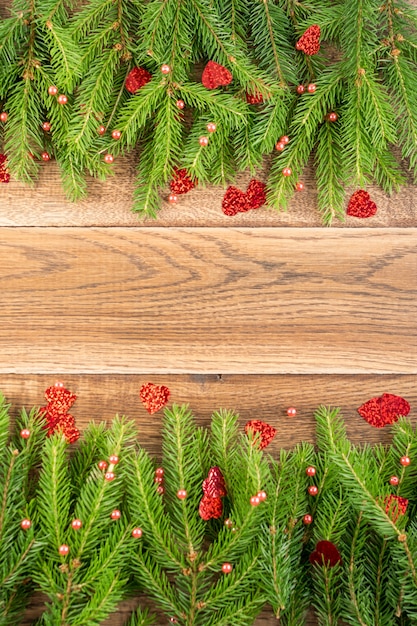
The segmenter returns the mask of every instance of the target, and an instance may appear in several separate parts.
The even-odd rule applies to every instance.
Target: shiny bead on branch
[[[224,524],[227,528],[232,528],[233,526],[233,522],[230,518],[226,518],[228,519],[225,519]]]
[[[308,85],[307,88],[308,93],[315,93],[316,89],[316,85],[313,83],[312,83]]]
[[[80,530],[82,526],[82,522],[81,520],[77,518],[72,521],[71,525],[74,530]]]
[[[169,193],[168,202],[171,204],[176,204],[178,201],[178,196],[176,194],[172,193],[170,195]]]
[[[110,464],[115,465],[119,463],[119,458],[118,456],[113,454],[113,455],[110,456],[109,459]]]
[[[102,460],[98,462],[98,468],[103,471],[105,471],[107,469],[108,465],[106,461]]]
[[[201,136],[199,139],[199,144],[202,146],[207,146],[209,142],[209,141],[208,137],[204,136]]]
[[[164,479],[163,476],[155,476],[154,481],[154,482],[158,484],[162,484]]]
[[[50,87],[49,85],[48,91],[49,95],[53,96],[57,95],[58,91],[58,88],[56,86],[52,85]]]
[[[300,181],[296,183],[295,190],[298,192],[300,192],[304,190],[304,183]]]
[[[289,407],[286,412],[288,417],[295,417],[297,413],[297,411],[295,407]]]
[[[285,144],[286,145],[288,144],[290,140],[288,136],[282,136],[279,141]]]
[[[338,117],[337,113],[333,112],[329,113],[328,116],[327,115],[328,121],[333,122],[337,121]]]
[[[51,129],[51,123],[46,121],[42,123],[42,128],[45,132],[49,132]]]
[[[171,70],[170,66],[166,64],[164,64],[161,66],[161,70],[162,74],[169,74]]]
[[[303,84],[299,84],[301,85],[298,85],[296,89],[297,93],[301,95],[302,94],[305,92],[305,86]]]
[[[252,496],[250,499],[250,504],[253,506],[258,506],[260,504],[261,500],[257,495],[256,496]]]
[[[65,556],[69,554],[70,549],[68,545],[64,544],[62,544],[59,548],[59,553],[61,556]]]
[[[48,152],[45,151],[41,153],[41,156],[42,160],[46,162],[50,161],[50,157],[51,158]]]
[[[62,105],[63,105],[67,104],[68,100],[67,96],[64,94],[60,94],[57,99],[57,102]]]
[[[208,123],[206,127],[208,131],[208,132],[212,133],[215,132],[217,127],[215,123],[211,122],[209,123]]]
[[[177,497],[181,500],[182,500],[186,499],[187,495],[187,491],[183,489],[181,489],[177,491]]]
[[[141,538],[143,533],[142,529],[138,527],[137,527],[132,530],[132,537],[137,538]]]
[[[389,481],[389,483],[393,486],[398,486],[399,482],[399,478],[396,476],[392,476]]]
[[[4,123],[7,121],[8,117],[8,116],[7,112],[4,112],[0,113],[0,121]]]
[[[262,490],[257,493],[257,497],[261,500],[259,501],[265,501],[267,499],[267,495],[265,491]]]
[[[119,140],[121,136],[121,131],[116,129],[114,130],[113,130],[111,134],[113,139],[115,140]]]
[[[305,514],[303,518],[303,523],[306,525],[308,525],[312,523],[313,519],[311,515],[309,514]]]
[[[182,110],[183,109],[185,108],[185,102],[183,100],[179,99],[176,102],[176,104],[177,108]]]
[[[106,481],[110,482],[114,480],[115,478],[115,474],[112,472],[106,472],[106,473],[104,477]]]
[[[178,622],[176,618],[171,616],[169,619],[169,622],[173,624],[177,624]]]
[[[161,467],[157,468],[156,468],[155,472],[156,476],[158,476],[162,477],[164,474],[164,469]]]
[[[32,524],[30,520],[26,518],[21,521],[20,525],[23,530],[28,530],[30,529]]]
[[[103,135],[105,134],[106,130],[105,126],[104,125],[100,125],[97,130],[98,134],[102,136]]]
[[[165,492],[165,488],[161,485],[160,484],[157,488],[157,493],[161,495],[163,495]]]
[[[315,476],[316,472],[316,468],[312,466],[309,466],[306,468],[306,472],[307,476]]]
[[[278,151],[283,151],[285,148],[285,144],[283,142],[279,141],[275,144],[275,149]]]
[[[30,430],[25,428],[20,431],[20,436],[24,439],[28,439],[30,436]]]
[[[291,168],[287,167],[285,168],[284,168],[282,172],[283,176],[287,177],[291,176],[292,172]]]
[[[411,462],[411,461],[410,457],[406,456],[402,456],[400,460],[401,465],[404,466],[409,466]]]
[[[226,574],[228,574],[232,572],[233,568],[232,564],[225,562],[227,563],[223,563],[222,568],[221,567],[223,573]]]
[[[106,154],[104,157],[104,162],[108,164],[109,164],[113,163],[114,159],[113,155],[109,154]]]
[[[120,510],[114,509],[111,514],[111,519],[115,520],[119,520],[121,518],[121,514]]]
[[[309,495],[314,496],[316,496],[318,494],[318,490],[317,486],[313,485],[311,485],[308,489],[308,491]]]

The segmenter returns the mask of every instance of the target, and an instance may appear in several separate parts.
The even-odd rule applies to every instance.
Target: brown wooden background
[[[263,209],[231,218],[221,214],[222,189],[195,189],[174,207],[165,205],[157,221],[141,220],[130,212],[134,172],[133,160],[119,160],[114,178],[105,183],[91,182],[89,199],[73,206],[63,198],[54,162],[44,165],[39,183],[33,191],[15,182],[0,187],[0,387],[17,411],[22,406],[42,405],[44,389],[58,379],[79,396],[72,411],[81,427],[91,419],[110,419],[117,413],[128,415],[137,421],[142,441],[156,454],[159,450],[160,414],[149,417],[138,399],[139,387],[149,380],[169,386],[173,402],[189,402],[200,422],[208,423],[211,412],[220,407],[237,409],[243,421],[258,416],[275,425],[279,432],[271,451],[314,437],[313,410],[320,404],[341,406],[354,441],[389,441],[389,433],[369,427],[358,415],[355,408],[371,397],[386,392],[401,394],[412,403],[412,419],[417,416],[416,364],[416,246],[417,204],[412,185],[390,200],[377,190],[371,190],[379,208],[376,216],[367,220],[348,219],[330,229],[321,228],[311,171],[305,173],[306,190],[295,198],[288,213],[280,214]],[[106,625],[121,626],[138,599],[124,603]],[[29,625],[42,609],[42,598],[35,598],[25,623]],[[260,626],[276,623],[267,609],[255,623]],[[286,407],[294,405],[299,410],[296,419],[286,417]],[[243,175],[238,182],[244,189],[249,179]]]

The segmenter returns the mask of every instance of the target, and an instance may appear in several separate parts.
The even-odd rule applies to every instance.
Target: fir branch
[[[317,188],[318,188],[318,207],[322,215],[324,225],[330,226],[335,216],[344,222],[344,201],[345,193],[341,179],[341,175],[343,160],[343,151],[338,139],[338,129],[335,124],[328,122],[322,125],[318,134],[318,141],[315,156]]]

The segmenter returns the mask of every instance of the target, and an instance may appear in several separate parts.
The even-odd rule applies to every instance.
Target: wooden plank
[[[40,179],[32,189],[16,180],[7,185],[0,185],[0,226],[141,226],[145,227],[166,226],[254,226],[310,227],[321,226],[321,219],[317,207],[317,195],[312,166],[307,167],[303,175],[306,191],[295,195],[291,202],[288,212],[278,212],[273,209],[263,208],[229,217],[222,213],[221,204],[225,189],[219,187],[197,188],[181,198],[177,206],[168,205],[168,189],[161,193],[162,207],[157,220],[140,218],[132,212],[135,171],[135,157],[131,156],[116,160],[115,175],[104,182],[89,180],[89,197],[75,204],[68,201],[63,194],[57,165],[53,162],[42,164]],[[368,189],[378,206],[378,212],[374,217],[364,220],[346,216],[345,225],[336,220],[333,225],[337,227],[365,228],[370,227],[404,227],[417,226],[417,203],[415,199],[415,189],[410,185],[390,198],[375,186]],[[245,191],[250,179],[249,173],[243,173],[238,176],[235,184]],[[266,179],[267,166],[259,178]]]
[[[196,373],[416,373],[416,231],[412,229],[310,230],[288,229],[142,229],[24,228],[0,230],[0,284],[3,302],[0,313],[0,373],[16,373]]]
[[[260,418],[277,428],[278,432],[269,449],[272,454],[277,454],[280,448],[289,448],[304,440],[314,441],[314,411],[320,404],[340,407],[347,424],[348,435],[356,443],[388,443],[390,439],[389,429],[376,429],[369,426],[357,413],[357,408],[369,398],[387,392],[405,397],[412,407],[411,419],[417,422],[417,377],[412,375],[297,375],[118,375],[68,375],[64,377],[45,375],[4,375],[0,375],[0,389],[12,405],[11,414],[16,416],[21,407],[41,406],[44,402],[44,390],[57,380],[64,380],[66,387],[77,394],[77,400],[71,411],[81,431],[90,420],[109,422],[115,414],[124,415],[135,421],[139,434],[139,440],[151,453],[159,455],[161,451],[161,434],[162,412],[152,416],[148,414],[139,399],[139,390],[142,384],[149,381],[167,386],[171,392],[170,403],[189,404],[199,425],[209,426],[211,414],[218,408],[230,409],[239,413],[242,426],[250,419]],[[285,410],[290,406],[297,407],[297,416],[289,419]]]

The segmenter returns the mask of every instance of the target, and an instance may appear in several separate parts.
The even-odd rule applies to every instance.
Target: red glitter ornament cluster
[[[310,56],[314,55],[318,53],[320,49],[320,33],[321,35],[320,25],[314,24],[307,29],[296,43],[296,49],[303,52],[307,55]]]
[[[220,64],[210,60],[205,67],[202,74],[202,84],[208,89],[213,89],[217,88],[221,86],[227,86],[232,82],[233,78],[232,73],[226,68]]]
[[[246,193],[234,186],[231,186],[227,189],[222,202],[222,210],[225,215],[232,216],[240,212],[246,212],[253,209],[258,209],[266,203],[266,184],[256,179],[252,179],[249,184]]]
[[[77,396],[64,387],[63,383],[55,383],[55,385],[46,389],[45,394],[47,405],[40,409],[40,413],[46,420],[46,427],[48,431],[48,436],[51,436],[53,433],[61,431],[69,443],[74,443],[80,436],[80,432],[76,427],[74,417],[67,412],[76,400]]]
[[[359,190],[354,192],[350,198],[347,209],[347,215],[356,217],[361,218],[366,218],[371,217],[376,214],[377,210],[377,205],[371,199],[369,193],[364,190]]]
[[[222,498],[227,495],[226,487],[224,477],[221,470],[217,465],[209,469],[207,478],[202,482],[203,496],[199,505],[199,514],[202,519],[206,521],[210,519],[216,519],[220,518],[223,512],[223,507]]]
[[[9,183],[10,179],[10,175],[7,170],[7,156],[4,154],[0,154],[0,183]]]
[[[152,80],[152,75],[145,69],[141,67],[134,67],[129,73],[125,81],[125,86],[127,90],[131,93],[135,93],[142,87]]]
[[[405,515],[407,509],[408,503],[408,499],[394,495],[395,494],[391,494],[384,499],[385,510],[386,514],[389,515],[393,522],[395,523],[398,519],[400,515]]]
[[[260,420],[251,420],[246,423],[245,428],[245,432],[248,436],[249,431],[255,435],[259,435],[255,438],[255,441],[259,442],[259,449],[263,449],[269,445],[275,436],[277,431],[275,428],[264,422]]]
[[[342,561],[341,555],[339,551],[335,545],[331,542],[326,540],[321,540],[316,544],[316,548],[310,555],[309,559],[312,564],[316,563],[319,565],[325,565],[329,567],[333,567]]]
[[[198,183],[197,178],[193,181],[185,168],[180,169],[175,167],[174,170],[173,178],[170,183],[170,188],[172,193],[178,195],[186,194],[195,187],[196,187]]]
[[[403,398],[393,394],[385,393],[381,396],[372,398],[357,409],[358,413],[371,425],[377,428],[381,428],[389,424],[396,422],[400,416],[407,416],[410,411],[410,404]]]
[[[140,398],[147,411],[151,414],[155,413],[165,406],[168,402],[171,393],[167,387],[162,385],[160,386],[156,385],[151,382],[149,382],[141,386],[140,393]]]

